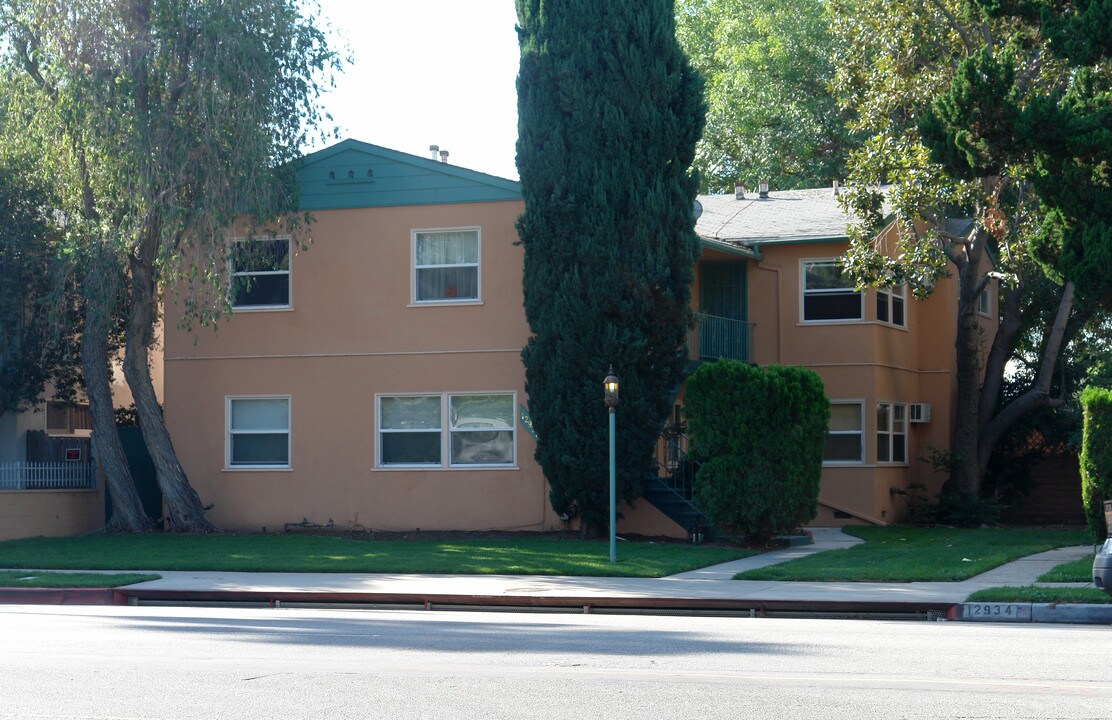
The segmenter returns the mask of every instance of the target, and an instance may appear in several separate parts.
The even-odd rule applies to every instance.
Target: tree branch
[[[972,41],[965,29],[960,25],[955,17],[943,4],[940,0],[931,0],[931,4],[946,18],[947,22],[956,33],[960,36],[967,55],[971,55],[976,50],[976,46]]]
[[[1054,322],[1046,338],[1039,369],[1034,385],[1026,392],[1001,410],[984,428],[980,438],[978,453],[982,468],[986,467],[993,448],[1009,427],[1028,412],[1040,407],[1059,407],[1064,404],[1066,395],[1064,391],[1054,398],[1050,394],[1050,387],[1073,306],[1074,288],[1072,282],[1067,282],[1063,290]]]
[[[1007,364],[1013,354],[1016,340],[1022,328],[1021,300],[1023,289],[1023,284],[1017,284],[1003,292],[1004,307],[985,365],[985,373],[979,405],[980,431],[982,435],[992,420],[1002,386]],[[977,286],[974,297],[978,295],[987,279],[986,275]]]

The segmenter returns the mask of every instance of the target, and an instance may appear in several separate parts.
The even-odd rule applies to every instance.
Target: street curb
[[[748,614],[752,617],[766,617],[778,615],[823,615],[869,617],[918,615],[941,619],[953,613],[954,604],[947,602],[907,601],[902,602],[770,600],[705,598],[655,598],[633,597],[484,595],[464,594],[209,590],[166,590],[130,588],[125,586],[112,589],[0,589],[0,604],[78,605],[201,604],[244,604],[273,607],[302,605],[353,606],[396,606],[411,609],[533,609],[537,610],[593,612],[700,613]]]
[[[0,604],[70,605],[127,605],[127,599],[114,588],[0,588]]]
[[[123,587],[118,588],[0,588],[0,604],[53,605],[86,605],[90,606],[156,604],[246,604],[270,607],[293,606],[388,606],[409,609],[440,610],[463,609],[528,609],[557,612],[674,613],[704,613],[747,614],[752,617],[772,617],[783,615],[862,617],[909,616],[967,622],[1079,624],[1112,625],[1112,604],[1020,603],[962,603],[915,601],[889,602],[862,601],[772,600],[708,598],[666,598],[579,596],[468,595],[460,594],[273,591],[162,590]]]
[[[659,598],[604,596],[544,596],[411,593],[374,593],[275,591],[188,591],[125,588],[117,590],[127,604],[180,602],[265,604],[271,606],[298,604],[333,605],[401,605],[429,609],[454,607],[517,608],[593,611],[704,612],[747,613],[757,618],[780,613],[858,615],[930,614],[943,619],[954,606],[948,602],[909,601],[901,602],[769,600],[709,598]]]
[[[967,602],[954,607],[949,619],[968,622],[1016,623],[1050,623],[1112,625],[1112,604],[1051,603],[972,603]]]

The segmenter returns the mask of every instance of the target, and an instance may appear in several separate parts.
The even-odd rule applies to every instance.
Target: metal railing
[[[658,440],[656,462],[658,470],[658,477],[675,492],[689,502],[693,500],[693,488],[699,463],[689,456],[686,447],[688,438],[681,432],[666,428]]]
[[[0,490],[48,490],[93,489],[97,487],[95,462],[14,462],[12,463],[0,463]]]
[[[752,323],[701,313],[696,313],[696,326],[690,331],[688,341],[689,355],[692,359],[712,361],[722,358],[751,362]]]

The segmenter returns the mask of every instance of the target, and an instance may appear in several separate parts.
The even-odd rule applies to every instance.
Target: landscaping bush
[[[1095,541],[1102,541],[1108,533],[1103,514],[1103,501],[1112,499],[1112,389],[1089,387],[1080,395],[1083,412],[1083,432],[1080,464],[1082,483],[1082,493],[1088,527]]]
[[[723,360],[703,365],[688,381],[684,405],[693,454],[704,462],[696,476],[694,491],[696,502],[720,531],[747,535],[755,539],[766,539],[778,533],[793,531],[815,517],[830,407],[820,377],[810,369],[782,366],[760,368],[737,361]]]

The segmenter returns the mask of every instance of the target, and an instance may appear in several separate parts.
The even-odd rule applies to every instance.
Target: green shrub
[[[1082,493],[1088,527],[1095,541],[1102,541],[1109,533],[1104,520],[1103,501],[1112,499],[1112,389],[1089,387],[1080,395],[1083,412],[1083,433],[1080,460],[1082,483]]]
[[[703,365],[688,381],[684,403],[693,453],[703,461],[695,481],[695,501],[720,531],[763,539],[799,528],[815,516],[829,417],[829,403],[818,375],[809,369],[781,366],[760,368],[730,359]]]

